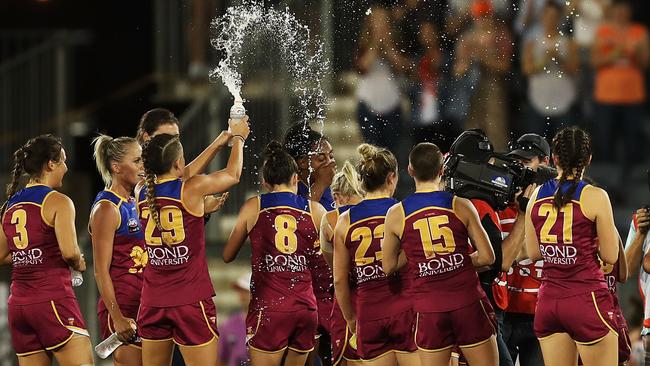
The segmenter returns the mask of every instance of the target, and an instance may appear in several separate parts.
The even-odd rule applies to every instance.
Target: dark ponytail
[[[263,153],[264,161],[262,169],[262,173],[264,180],[267,184],[274,185],[286,184],[290,183],[292,176],[298,173],[298,167],[294,159],[279,142],[272,140],[266,147]]]
[[[554,206],[559,210],[572,200],[572,198],[577,189],[580,180],[585,169],[588,165],[592,154],[591,137],[586,131],[576,127],[570,127],[560,130],[554,137],[552,143],[552,154],[557,157],[558,166],[563,170],[554,197]],[[564,190],[562,188],[565,183],[569,181],[569,177],[572,177],[571,184],[568,189]]]

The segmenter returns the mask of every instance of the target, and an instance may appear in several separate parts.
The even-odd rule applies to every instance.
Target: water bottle
[[[96,346],[95,347],[95,351],[100,359],[105,359],[111,355],[117,348],[123,344],[123,342],[119,340],[117,333],[113,333],[107,338]]]
[[[246,114],[246,110],[243,105],[243,101],[241,100],[235,100],[234,104],[233,105],[230,110],[230,118],[233,122],[235,124],[240,123],[243,118],[244,118]],[[235,141],[231,138],[228,143],[228,146],[233,146],[234,142]]]
[[[83,283],[83,276],[81,272],[71,269],[71,274],[72,286],[74,287],[78,287],[82,285]]]

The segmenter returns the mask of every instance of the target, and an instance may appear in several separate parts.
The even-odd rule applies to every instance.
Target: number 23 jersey
[[[317,230],[310,212],[309,201],[291,192],[274,192],[258,196],[259,210],[257,221],[249,233],[252,248],[251,259],[252,270],[251,297],[251,310],[267,310],[288,312],[307,308],[313,310],[317,307],[312,284],[311,263],[319,246]]]
[[[205,249],[205,238],[204,217],[188,210],[183,203],[183,190],[184,184],[181,179],[159,181],[155,186],[155,193],[162,231],[157,228],[146,200],[146,186],[138,194],[138,208],[142,227],[145,231],[145,241],[149,262],[145,270],[141,301],[141,305],[151,307],[170,307],[191,304],[213,297],[214,293],[208,270]]]

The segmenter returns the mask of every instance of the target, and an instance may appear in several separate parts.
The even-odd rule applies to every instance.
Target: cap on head
[[[551,155],[550,146],[546,140],[546,139],[539,135],[532,133],[522,135],[516,142],[508,144],[510,152],[507,154],[510,156],[527,159],[531,159],[535,157],[547,157]]]

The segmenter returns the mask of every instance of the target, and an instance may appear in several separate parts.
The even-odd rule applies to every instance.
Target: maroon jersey
[[[619,308],[619,305],[617,293],[617,284],[620,278],[620,266],[618,261],[613,265],[605,263],[601,261],[600,263],[602,271],[603,271],[606,283],[609,290],[612,295],[615,307]]]
[[[54,192],[51,187],[40,185],[28,185],[25,189],[21,190],[9,199],[2,221],[3,230],[7,240],[9,252],[12,256],[12,273],[11,294],[9,298],[9,304],[26,305],[55,300],[67,297],[75,297],[72,287],[70,270],[62,256],[52,223],[46,222],[43,215],[43,206],[48,196]]]
[[[146,198],[146,187],[140,191],[138,202],[141,224],[145,231],[145,238],[148,260],[147,268],[144,272],[144,278],[141,301],[141,305],[152,307],[171,307],[196,303],[215,296],[208,270],[205,251],[205,238],[204,217],[189,211],[182,201],[184,184],[180,178],[158,182],[155,186],[155,195],[163,233],[159,231],[150,213]]]
[[[250,311],[267,310],[287,312],[305,309],[317,309],[316,300],[312,286],[312,276],[310,269],[313,259],[317,255],[318,237],[316,227],[310,212],[309,201],[291,192],[273,192],[259,196],[259,213],[257,221],[249,234],[252,247],[251,259],[252,273]]]
[[[470,244],[467,228],[454,212],[454,194],[447,192],[416,192],[401,202],[405,218],[401,239],[402,247],[407,257],[409,270],[413,278],[414,308],[416,312],[445,312],[455,310],[476,302],[485,296],[469,255]]]
[[[557,180],[551,180],[540,187],[537,198],[533,205],[531,212],[531,217],[544,261],[544,271],[539,296],[547,296],[555,298],[561,298],[607,288],[597,255],[598,251],[596,224],[585,216],[581,208],[581,195],[587,183],[580,181],[571,201],[559,210],[554,206],[553,198],[558,186]],[[567,182],[561,189],[565,192],[569,187],[571,182]]]
[[[140,301],[143,279],[143,271],[146,266],[148,259],[145,246],[143,229],[141,230],[134,198],[124,198],[109,190],[103,190],[96,196],[94,205],[104,201],[113,205],[118,211],[120,218],[119,225],[114,234],[112,259],[109,271],[118,305],[139,305]],[[98,311],[105,309],[105,304],[100,297],[98,304]]]
[[[406,273],[406,269],[394,275],[386,276],[382,267],[382,258],[381,241],[384,235],[385,216],[389,208],[398,202],[391,198],[378,198],[376,199],[367,199],[349,209],[350,225],[345,237],[345,244],[353,260],[355,277],[357,286],[357,298],[356,307],[359,320],[371,320],[385,318],[391,315],[407,311],[412,308],[411,300],[407,296],[405,287],[402,278]]]

